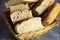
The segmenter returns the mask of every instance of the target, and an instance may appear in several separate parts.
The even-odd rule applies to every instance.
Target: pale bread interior
[[[32,12],[30,11],[24,10],[25,11],[20,11],[12,12],[14,13],[10,14],[10,17],[13,23],[24,20],[25,19],[32,18],[33,16],[32,17]]]
[[[29,8],[28,3],[24,4],[20,3],[22,4],[18,4],[16,5],[10,6],[10,11],[11,13],[14,12],[18,11],[29,10]]]
[[[39,17],[35,17],[37,18],[32,18],[22,22],[23,23],[18,24],[20,23],[17,24],[15,28],[16,32],[20,34],[25,33],[32,32],[30,31],[35,31],[39,29],[40,29],[40,30],[44,28],[44,27],[41,22],[41,18]]]

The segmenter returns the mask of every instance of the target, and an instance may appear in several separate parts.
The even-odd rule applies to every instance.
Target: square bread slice
[[[14,13],[10,14],[10,17],[13,23],[24,20],[25,19],[27,19],[33,17],[32,14],[32,12],[30,11],[24,10],[25,11],[20,11],[12,12]]]
[[[55,0],[42,0],[38,2],[32,9],[34,16],[38,16],[42,14],[47,8],[53,4]]]
[[[25,4],[19,4],[11,6],[10,5],[10,9],[11,13],[17,11],[29,10],[29,7],[27,3]]]
[[[15,31],[19,34],[27,33],[35,31],[39,29],[40,29],[40,30],[44,28],[43,24],[42,26],[41,18],[39,17],[34,17],[36,18],[31,18],[27,20],[22,21],[24,22],[18,23],[15,27]]]
[[[46,14],[45,12],[43,16],[42,14],[42,17],[43,21],[42,21],[44,26],[46,26],[52,23],[55,19],[59,13],[60,11],[60,4],[59,3],[55,3],[51,6],[50,7],[47,11]]]
[[[8,0],[5,4],[8,9],[9,7],[10,6],[21,3],[28,3],[33,2],[37,2],[39,0]]]

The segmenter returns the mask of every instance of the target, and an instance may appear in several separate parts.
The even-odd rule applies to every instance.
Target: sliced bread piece
[[[30,2],[28,3],[33,2],[37,2],[39,0],[8,0],[5,4],[8,9],[10,5],[11,6],[16,4],[23,3]]]
[[[29,40],[35,38],[44,34],[48,33],[48,31],[52,29],[52,28],[56,26],[57,22],[58,21],[54,21],[54,23],[53,21],[51,25],[50,23],[50,25],[45,27],[44,29],[40,30],[40,29],[36,31],[32,32],[26,33],[19,35],[18,33],[19,36],[16,37],[20,40]]]
[[[44,27],[41,22],[41,18],[40,17],[36,17],[34,18],[33,18],[26,20],[21,23],[18,23],[15,27],[16,32],[20,34],[25,33],[27,33],[35,31],[39,29],[40,29],[40,30],[44,28]]]
[[[13,23],[26,19],[33,17],[32,14],[32,12],[30,11],[25,10],[23,11],[19,11],[13,12],[10,16],[11,19]]]
[[[29,10],[29,7],[27,3],[25,4],[19,4],[12,6],[10,6],[10,9],[11,13],[17,11]]]
[[[46,26],[52,23],[59,13],[60,11],[60,4],[58,3],[54,3],[47,11],[43,16],[42,14],[43,24],[45,26]]]
[[[42,14],[47,8],[53,4],[55,0],[43,0],[39,1],[32,9],[33,13],[34,16],[38,16]]]

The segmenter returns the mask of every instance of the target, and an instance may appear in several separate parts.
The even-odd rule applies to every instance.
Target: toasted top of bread
[[[42,0],[39,2],[32,8],[33,12],[34,15],[37,16],[41,15],[47,8],[53,4],[55,0]]]
[[[41,22],[41,18],[40,17],[37,17],[33,18],[26,20],[21,23],[18,23],[15,27],[16,32],[20,34],[24,33],[28,33],[32,31],[36,31],[36,30],[40,29],[40,30],[44,28],[44,27]]]
[[[33,17],[32,14],[32,12],[30,11],[24,10],[25,11],[20,11],[12,12],[14,13],[10,14],[10,17],[13,23],[26,19]]]
[[[43,26],[44,24],[45,26],[51,24],[57,16],[59,14],[60,10],[60,4],[59,3],[55,3],[51,6],[50,7],[44,15],[42,15],[43,22]]]

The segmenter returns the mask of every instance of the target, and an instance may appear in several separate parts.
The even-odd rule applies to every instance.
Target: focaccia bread
[[[32,8],[33,14],[34,16],[38,16],[42,14],[47,8],[53,4],[55,0],[41,0]]]
[[[46,14],[45,12],[43,16],[42,14],[43,21],[43,25],[46,26],[52,23],[55,19],[59,13],[60,11],[60,4],[59,3],[55,3],[51,6],[50,7],[47,11]]]
[[[24,10],[25,11],[20,11],[12,12],[14,13],[10,14],[10,17],[13,23],[26,19],[33,17],[32,14],[32,12],[30,11]]]
[[[39,0],[9,0],[4,4],[8,7],[7,8],[10,6],[21,3],[26,3],[29,2],[27,3],[33,2],[37,2]]]
[[[11,13],[17,11],[29,10],[29,7],[27,3],[25,4],[19,4],[11,6],[10,7],[10,11]]]
[[[40,30],[44,28],[43,24],[42,26],[41,18],[39,17],[34,17],[36,18],[31,18],[22,22],[17,24],[15,27],[15,31],[20,34],[32,32],[37,30],[40,29]]]

